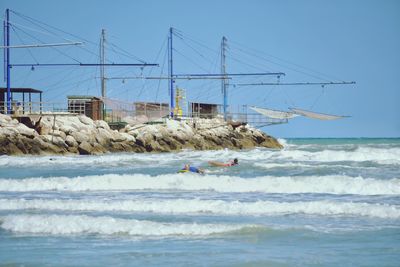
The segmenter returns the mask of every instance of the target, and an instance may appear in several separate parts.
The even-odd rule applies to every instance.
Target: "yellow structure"
[[[174,112],[175,116],[180,117],[182,117],[183,113],[181,102],[181,100],[186,98],[185,95],[185,90],[177,87],[176,89],[175,100],[176,105],[175,106]]]

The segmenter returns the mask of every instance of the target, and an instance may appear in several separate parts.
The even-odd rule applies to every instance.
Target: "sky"
[[[84,41],[85,45],[78,47],[23,49],[12,49],[11,54],[12,63],[97,63],[101,30],[106,29],[106,55],[108,62],[121,63],[139,63],[138,59],[150,63],[157,63],[160,67],[132,68],[107,68],[107,77],[140,76],[163,76],[167,75],[166,62],[166,38],[170,27],[175,28],[174,43],[174,73],[219,73],[221,37],[225,36],[228,41],[226,66],[228,73],[270,72],[283,72],[287,75],[279,77],[280,82],[299,82],[356,81],[355,85],[303,86],[239,86],[244,83],[277,82],[277,76],[255,76],[233,79],[230,83],[228,94],[230,107],[239,109],[239,105],[252,105],[282,110],[294,107],[324,113],[351,116],[344,119],[333,121],[323,121],[300,117],[292,119],[286,124],[263,127],[265,132],[280,138],[301,137],[400,137],[400,88],[398,80],[400,76],[400,0],[341,0],[333,1],[305,0],[299,1],[291,0],[271,1],[267,0],[229,1],[151,0],[115,1],[41,0],[1,0],[0,9],[3,14],[6,8],[13,10],[10,21],[14,26],[11,32],[11,44],[53,43],[69,41]],[[48,67],[12,67],[12,87],[30,87],[43,90],[44,101],[66,106],[66,95],[100,95],[99,68],[65,67],[52,68]],[[107,97],[127,102],[138,101],[168,101],[168,89],[166,81],[128,80],[111,80],[107,82]],[[187,100],[221,104],[222,100],[220,80],[177,81],[176,85],[186,90]]]

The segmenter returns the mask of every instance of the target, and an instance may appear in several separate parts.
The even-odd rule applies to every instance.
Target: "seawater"
[[[285,146],[283,150],[258,149],[242,151],[188,151],[160,154],[109,154],[98,156],[0,156],[0,265],[15,266],[400,266],[400,139],[281,139]],[[239,166],[224,168],[208,167],[206,161],[226,161],[235,158],[239,159]],[[206,175],[176,172],[186,163],[206,169]]]

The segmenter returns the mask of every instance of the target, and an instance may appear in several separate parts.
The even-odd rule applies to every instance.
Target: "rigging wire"
[[[253,65],[238,59],[234,57],[231,57],[232,60],[244,65],[252,68],[256,70],[260,70],[261,68],[257,66]],[[232,52],[228,52],[229,54],[233,54]],[[261,70],[266,70],[264,69],[263,69]],[[267,71],[269,71],[268,69]]]
[[[160,73],[160,77],[162,77],[164,73],[164,68],[166,60],[168,49],[166,48],[164,53],[163,62]],[[156,94],[155,98],[155,102],[157,102],[158,98],[159,91],[161,82],[161,79],[159,79],[158,82]],[[165,37],[164,41],[161,47],[160,52],[162,51],[164,46],[166,45],[168,38],[169,37]]]
[[[215,88],[214,83],[215,85],[215,81],[207,81],[203,82],[204,85],[202,87],[207,88],[207,92],[206,99],[210,99],[210,95],[212,91],[213,87]],[[214,72],[218,71],[217,70],[219,58],[220,57],[216,56],[213,65],[211,67]],[[199,93],[202,93],[202,90],[199,90]],[[217,95],[216,93],[215,96]],[[199,88],[201,89],[203,88]]]
[[[82,63],[80,61],[74,58],[59,50],[58,48],[54,47],[49,47],[52,49],[58,52],[68,58],[73,60],[78,63]],[[42,43],[44,42],[39,39],[35,37],[21,29],[16,26],[15,26],[16,28],[33,39],[41,43]]]
[[[191,41],[214,52],[219,56],[219,52],[215,52],[215,50],[210,48],[191,38],[180,30],[174,29],[173,34],[183,41],[183,43],[203,59],[212,64],[214,64],[210,66],[216,68],[218,59],[214,62],[206,58],[202,52],[187,42],[187,40]],[[323,80],[325,79],[317,75],[310,74],[310,73],[293,68],[284,65],[265,58],[266,57],[260,57],[253,53],[248,53],[239,48],[234,48],[245,54],[255,57],[259,60],[262,59],[273,64],[285,67],[302,74]],[[124,50],[115,44],[108,42],[110,49],[116,54],[120,56],[122,55],[145,63],[144,61]],[[241,64],[252,68],[259,69],[260,67],[238,59],[234,58],[241,55],[232,51],[227,52],[232,56],[231,59]],[[209,86],[206,94],[208,99],[213,85],[215,81],[201,83],[201,89],[197,98],[198,99],[201,93],[204,97],[204,90]],[[197,67],[210,74],[210,72],[186,56],[175,48],[174,51]],[[89,43],[93,44],[93,43],[82,38],[59,29],[39,21],[37,22],[40,23],[56,30],[83,40]],[[272,57],[283,62],[305,69],[308,69],[301,66],[278,58],[270,55]],[[79,63],[79,61],[61,52],[57,48],[52,48],[61,54]],[[161,71],[161,77],[164,72],[165,60],[168,51],[166,50]],[[234,86],[230,91],[230,97],[240,89]],[[158,83],[156,95],[157,100],[161,82],[161,78]],[[320,98],[324,92],[324,90],[317,98],[312,105],[312,108]],[[143,84],[138,96],[139,97],[147,84]],[[158,59],[165,43],[165,40],[156,58]],[[264,99],[270,96],[274,90],[274,88],[272,88]],[[24,15],[26,20],[38,21],[25,15]],[[309,70],[324,76],[329,77],[326,75],[309,69]],[[18,30],[23,32],[29,36],[26,32],[16,26]],[[89,50],[88,50],[92,55],[99,56]],[[37,62],[30,50],[28,50],[33,58]],[[291,102],[293,102],[289,97],[285,91],[285,93]],[[21,14],[11,11],[17,15],[21,15]],[[36,23],[33,23],[37,26],[43,28]],[[153,69],[152,67],[149,72],[152,73]],[[215,95],[212,97],[216,97],[219,95]],[[70,40],[63,38],[65,40],[71,41]],[[55,34],[50,31],[47,32]],[[16,32],[14,28],[12,29]],[[32,38],[37,39],[31,36]],[[91,78],[86,80],[93,79]],[[143,68],[142,73],[143,75]]]
[[[182,38],[182,42],[190,48],[202,58],[206,61],[209,61],[209,59],[208,59],[200,52],[192,46],[189,44],[183,39]]]
[[[94,45],[96,47],[99,45],[95,43],[79,36],[72,34],[58,28],[45,23],[22,14],[14,11],[10,10],[11,12],[20,17],[24,19],[42,29],[50,33],[54,36],[58,37],[64,40],[69,42],[73,42],[73,41],[55,33],[42,26],[43,25],[44,25],[57,31],[59,31],[63,33],[78,39],[82,40],[86,43]],[[81,49],[97,57],[100,55],[84,47],[78,47],[78,49]]]
[[[28,16],[12,10],[9,10],[13,13],[18,16],[27,20],[41,28],[45,30],[51,32],[42,26],[40,26],[40,24],[44,25],[55,30],[79,39],[85,41],[86,43],[90,43],[94,45],[95,46],[99,45],[98,44],[86,39],[76,35],[70,33],[53,26]],[[65,40],[71,41],[67,39],[65,39],[60,36],[60,38],[62,38]]]
[[[19,27],[24,28],[28,30],[43,34],[48,36],[57,37],[63,39],[65,41],[70,42],[74,42],[73,40],[67,39],[48,31],[47,32],[41,31],[38,30],[24,25],[22,24],[17,23],[13,21],[9,24],[15,25]]]
[[[147,80],[141,79],[142,80],[142,84],[140,86],[139,92],[136,98],[139,98],[142,94],[146,87]],[[164,48],[166,43],[166,38],[165,38],[156,56],[155,62],[157,61],[160,56],[160,55]],[[126,90],[121,91],[118,93],[114,94],[114,96],[118,96],[123,94],[127,94],[129,89],[128,87]],[[154,66],[149,69],[148,75],[146,76],[150,76],[154,70]],[[143,72],[144,70],[145,69],[141,68],[141,73],[137,76],[143,76]],[[119,88],[123,86],[118,87]],[[165,51],[167,51],[166,49]]]
[[[53,91],[51,90],[57,89],[63,86],[68,86],[70,84],[74,84],[75,82],[76,81],[65,84],[60,84],[63,82],[73,74],[77,69],[78,68],[74,68],[70,70],[61,78],[61,79],[56,82],[52,84],[46,86],[50,89],[45,90],[47,91],[45,92]]]
[[[167,42],[167,39],[164,39],[164,43],[163,41],[162,45],[159,50],[154,61],[155,62],[157,62],[162,51]],[[140,91],[137,97],[138,99],[139,97],[142,93],[146,86],[146,80],[142,79],[142,86]],[[153,72],[154,68],[151,68],[148,73],[148,76],[151,76],[152,72]],[[142,75],[140,76],[143,76],[143,67],[142,70]]]
[[[218,55],[219,55],[220,51],[214,49],[202,43],[202,41],[199,41],[189,35],[178,29],[174,28],[174,29],[173,33],[175,34],[176,32],[180,34],[181,36],[181,38],[185,38],[190,40],[195,43],[196,43],[201,46],[213,52]]]
[[[325,92],[325,88],[323,85],[322,88],[321,93],[317,97],[310,107],[310,108],[308,109],[313,110],[314,107],[321,97]]]
[[[21,86],[21,87],[25,87],[25,85],[27,81],[30,77],[32,75],[32,71],[28,70],[27,72],[28,72],[26,76],[25,77],[25,78],[22,83]]]
[[[264,60],[282,67],[287,68],[296,72],[321,80],[328,81],[334,78],[333,80],[342,81],[342,79],[340,79],[333,77],[329,77],[329,75],[316,71],[294,63],[292,63],[286,60],[281,59],[275,56],[253,49],[249,48],[238,43],[233,41],[232,42],[234,47],[236,43],[237,48],[235,49],[237,49],[244,53],[252,56],[259,59],[263,59]],[[287,64],[295,66],[298,68],[314,72],[314,74],[294,68],[274,61],[266,58],[265,56],[261,56],[258,54],[267,55]],[[251,53],[244,50],[241,47],[245,48],[249,50],[252,50],[256,53]],[[318,76],[320,75],[325,76],[325,78]],[[314,75],[316,74],[320,74],[318,75]]]
[[[177,50],[175,49],[173,49],[174,51],[187,60],[194,65],[206,72],[207,72],[207,70],[192,60]]]
[[[93,79],[93,77],[89,77],[91,78],[88,78],[72,83],[67,86],[69,87],[64,90],[60,91],[61,92],[56,95],[56,96],[49,99],[49,102],[53,102],[51,101],[53,100],[67,92],[73,90],[72,88],[71,90],[71,87],[76,88],[76,85],[79,85],[83,83]],[[70,85],[72,86],[69,86]]]
[[[118,46],[111,42],[108,42],[112,47],[121,51],[122,52],[118,52],[115,50],[114,49],[115,53],[118,53],[126,57],[134,59],[144,64],[148,63],[147,62],[132,54]]]
[[[228,52],[231,56],[231,59],[235,60],[240,63],[251,67],[255,69],[267,71],[272,71],[268,65],[260,63],[251,64],[242,60],[237,59],[236,57],[239,57],[240,59],[240,54],[232,51],[232,49],[228,50]],[[247,59],[246,61],[248,61]]]
[[[23,41],[16,30],[15,29],[13,25],[11,25],[11,27],[13,31],[16,35],[18,39],[19,39],[21,43],[25,45],[27,43],[23,42]],[[32,52],[30,48],[27,48],[28,53],[30,54],[33,59],[37,64],[39,63],[35,57],[34,57]]]

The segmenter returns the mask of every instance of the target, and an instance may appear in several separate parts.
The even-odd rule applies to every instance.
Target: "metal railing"
[[[23,102],[13,101],[11,105],[11,114],[14,116],[19,116],[35,114],[58,113],[67,113],[68,109],[65,107],[65,103],[47,102],[33,102],[35,101],[27,102]],[[7,114],[7,103],[3,101],[0,101],[0,113]]]
[[[240,123],[249,124],[255,127],[260,127],[278,124],[288,123],[287,119],[282,119],[284,120],[270,118],[257,113],[227,113],[227,121],[234,123]],[[224,117],[222,113],[202,114],[197,113],[193,113],[188,116],[177,117],[178,119],[185,120],[196,121],[196,119],[219,119],[223,121]]]
[[[139,108],[133,104],[127,105],[116,105],[114,102],[114,105],[108,105],[104,112],[104,120],[110,123],[118,123],[120,122],[132,124],[137,124],[146,123],[163,120],[161,119],[169,116],[169,110],[161,103],[157,105],[152,104],[148,105],[141,105]],[[12,103],[12,116],[40,115],[59,114],[69,115],[83,114],[90,117],[92,112],[83,105],[77,106],[72,109],[67,107],[66,103],[48,102],[28,102],[20,103],[16,101]],[[235,123],[244,123],[249,124],[255,127],[260,127],[277,124],[287,123],[287,119],[282,120],[270,118],[254,112],[249,113],[241,105],[242,112],[231,112],[227,113],[227,121],[231,121]],[[213,119],[217,118],[223,121],[224,116],[220,110],[213,113],[194,112],[182,114],[181,116],[175,116],[176,119],[195,122],[199,119]],[[0,102],[0,113],[7,114],[7,107],[4,102]]]

